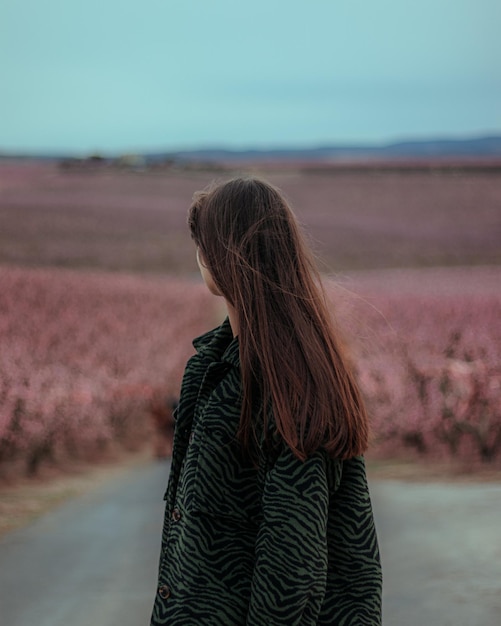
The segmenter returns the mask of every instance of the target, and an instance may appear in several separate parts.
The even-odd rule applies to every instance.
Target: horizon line
[[[463,135],[455,134],[445,134],[430,135],[426,137],[408,136],[403,135],[399,138],[379,141],[368,141],[338,142],[334,141],[282,144],[284,143],[268,144],[261,144],[243,143],[239,145],[234,145],[223,142],[179,145],[175,147],[108,149],[93,148],[88,150],[76,149],[36,149],[30,150],[4,149],[0,147],[0,159],[11,158],[55,158],[71,158],[77,155],[94,156],[100,155],[104,158],[114,158],[126,155],[140,155],[144,156],[171,155],[186,153],[224,152],[229,154],[289,152],[303,152],[329,150],[377,150],[383,150],[389,148],[409,145],[424,145],[432,143],[453,144],[496,140],[501,141],[501,131],[491,133],[487,132]]]

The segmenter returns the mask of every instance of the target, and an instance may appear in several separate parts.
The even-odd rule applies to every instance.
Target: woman
[[[368,443],[368,422],[362,399],[332,325],[317,273],[294,216],[281,194],[269,184],[255,179],[236,179],[196,195],[188,215],[202,277],[212,294],[224,297],[229,315],[222,325],[193,341],[197,352],[187,363],[178,404],[172,464],[167,491],[158,585],[151,626],[304,626],[315,625],[372,626],[381,624],[381,571],[378,547],[362,455]]]

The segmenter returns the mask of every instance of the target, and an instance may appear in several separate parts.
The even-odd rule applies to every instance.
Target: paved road
[[[0,542],[0,626],[144,626],[148,625],[156,586],[156,578],[163,510],[163,491],[167,482],[168,466],[165,462],[131,470],[49,513],[27,528],[7,534]]]
[[[161,463],[134,469],[48,514],[29,527],[9,534],[0,541],[0,626],[144,626],[148,624],[154,592],[163,508],[162,496],[169,466]],[[384,603],[384,626],[501,626],[501,485],[470,485],[410,484],[393,481],[372,482],[372,492],[382,552],[385,582]]]
[[[501,484],[411,484],[394,481],[380,481],[372,484],[372,497],[375,510],[383,560],[384,590],[384,626],[501,626]]]

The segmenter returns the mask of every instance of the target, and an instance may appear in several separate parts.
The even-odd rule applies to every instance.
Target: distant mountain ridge
[[[382,160],[392,161],[422,159],[501,159],[501,135],[488,136],[465,139],[450,138],[446,139],[408,140],[378,145],[348,144],[339,145],[333,144],[321,145],[316,147],[236,148],[213,147],[187,150],[167,150],[159,152],[136,151],[121,158],[140,158],[151,164],[168,161],[187,162],[202,162],[261,161],[313,161],[311,162]],[[0,145],[0,160],[13,158],[58,160],[75,158],[70,152],[23,153],[3,152]],[[90,159],[101,159],[107,161],[122,157],[118,154],[107,156],[93,155]]]
[[[470,139],[442,139],[403,141],[380,145],[330,145],[308,148],[233,149],[219,148],[212,148],[145,154],[146,159],[154,161],[169,158],[188,160],[216,161],[241,160],[321,160],[381,158],[385,159],[402,158],[415,158],[501,157],[501,136],[487,136]]]

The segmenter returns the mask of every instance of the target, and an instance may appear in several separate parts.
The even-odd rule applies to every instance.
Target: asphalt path
[[[397,481],[379,481],[371,484],[371,488],[382,555],[384,587],[383,603],[384,626],[501,626],[501,484],[486,484],[408,483]]]
[[[23,529],[9,533],[0,540],[0,626],[147,626],[155,591],[163,508],[162,497],[168,474],[168,463],[156,463],[130,469],[87,493],[64,504]],[[384,584],[384,626],[501,626],[501,484],[420,484],[395,481],[372,481],[371,489],[383,559]]]
[[[70,501],[40,518],[29,527],[7,534],[0,542],[0,626],[140,626],[148,624],[155,593],[163,510],[163,497],[169,469],[167,463],[157,463],[129,470],[81,496]]]

